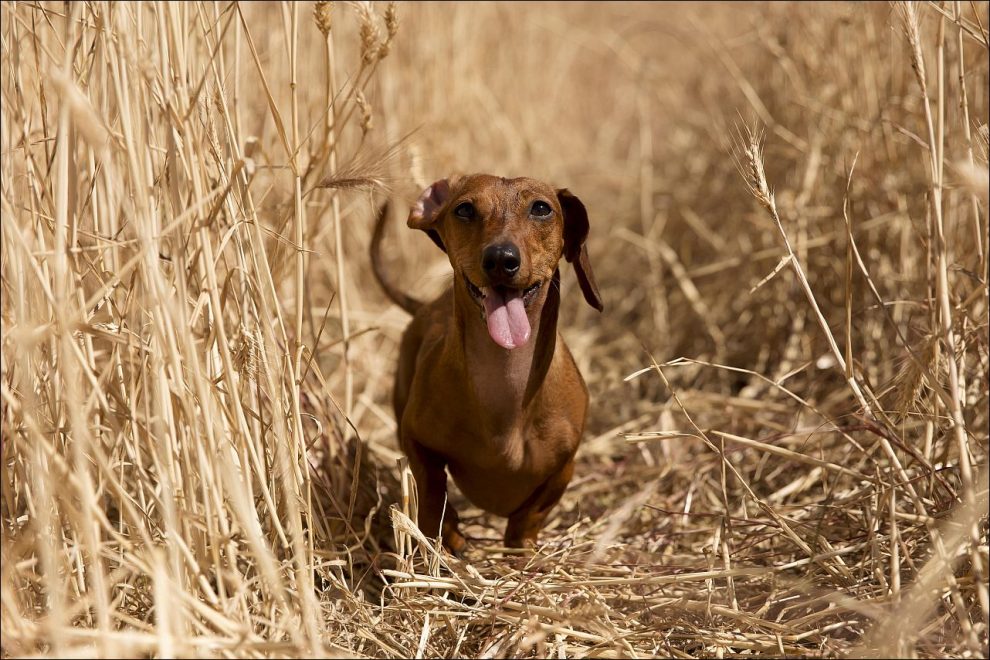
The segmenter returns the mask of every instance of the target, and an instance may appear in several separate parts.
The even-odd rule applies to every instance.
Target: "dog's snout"
[[[512,277],[519,271],[521,260],[518,247],[512,243],[504,243],[486,246],[482,254],[482,267],[485,273],[491,278]]]

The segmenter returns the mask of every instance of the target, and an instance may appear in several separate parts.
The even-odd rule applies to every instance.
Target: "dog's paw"
[[[537,540],[535,536],[533,537],[506,537],[504,540],[504,544],[506,548],[529,550],[534,550],[537,546]]]
[[[448,529],[444,531],[443,543],[443,547],[454,556],[459,558],[463,558],[464,554],[468,547],[467,539],[456,529]]]

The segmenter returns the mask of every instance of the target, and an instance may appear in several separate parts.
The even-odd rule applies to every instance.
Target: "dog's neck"
[[[524,346],[510,350],[498,346],[491,338],[478,306],[472,299],[462,283],[455,284],[454,302],[458,333],[451,348],[462,352],[461,358],[469,383],[486,419],[481,420],[489,431],[499,435],[517,430],[524,417],[523,413],[530,404],[544,381],[556,348],[557,322],[559,303],[559,273],[555,272],[553,278],[544,284],[545,289],[527,312],[532,329],[530,338]]]

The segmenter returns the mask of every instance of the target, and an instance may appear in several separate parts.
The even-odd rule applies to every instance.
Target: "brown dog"
[[[377,278],[391,299],[415,316],[403,335],[393,397],[401,447],[408,459],[419,490],[419,526],[426,535],[435,537],[442,527],[444,546],[458,554],[467,543],[458,530],[458,513],[446,503],[446,468],[463,493],[479,508],[508,518],[504,544],[512,548],[534,543],[551,508],[558,502],[572,476],[575,453],[584,429],[588,399],[587,387],[557,329],[559,301],[559,261],[562,256],[574,265],[585,300],[601,312],[602,305],[585,247],[589,226],[586,210],[577,197],[532,179],[474,175],[438,181],[425,190],[410,213],[407,226],[425,231],[448,256],[454,271],[453,285],[432,303],[421,304],[396,288],[385,275],[380,252],[388,205],[378,218],[370,252]]]

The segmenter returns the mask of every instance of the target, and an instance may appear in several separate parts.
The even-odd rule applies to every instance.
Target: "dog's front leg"
[[[460,555],[466,546],[466,540],[459,531],[459,520],[456,510],[446,502],[447,494],[447,485],[446,463],[442,456],[426,448],[412,438],[402,437],[402,447],[409,460],[409,464],[417,484],[418,502],[418,524],[421,530],[427,537],[435,538],[441,528],[441,520],[443,531],[442,538],[444,546],[453,554]]]
[[[572,458],[555,473],[531,495],[527,501],[509,516],[505,532],[504,542],[506,547],[514,548],[519,547],[535,546],[539,533],[543,526],[549,513],[564,493],[574,471],[574,459]]]

